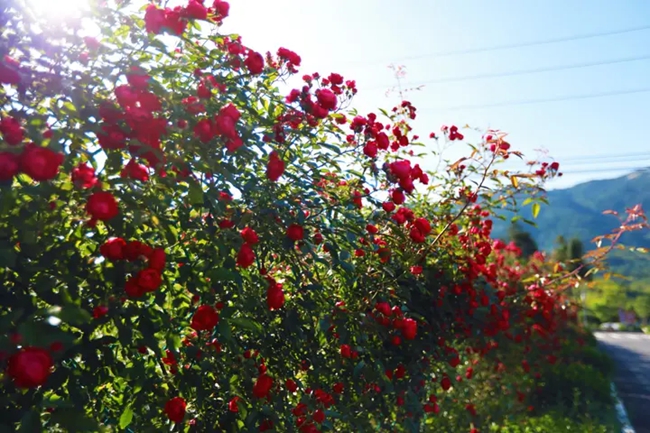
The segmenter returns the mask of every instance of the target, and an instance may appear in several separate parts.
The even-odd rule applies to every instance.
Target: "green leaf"
[[[365,366],[366,365],[364,361],[360,361],[355,367],[353,373],[354,378],[358,379],[362,371]]]
[[[64,322],[73,325],[80,325],[85,324],[90,322],[92,318],[91,314],[86,310],[75,305],[66,305],[55,315]]]
[[[262,333],[264,327],[259,323],[247,318],[243,317],[237,317],[229,319],[230,324],[236,327],[247,329],[256,333]]]
[[[225,320],[221,320],[217,326],[219,333],[223,338],[226,342],[232,339],[232,335],[231,330],[229,323]]]
[[[133,417],[133,411],[131,407],[132,406],[127,406],[124,410],[120,417],[119,421],[119,425],[121,429],[125,429],[128,425],[129,426],[132,421]]]
[[[32,433],[37,433],[42,431],[42,427],[40,415],[40,412],[36,410],[31,411],[26,413],[21,420],[19,432]]]
[[[13,268],[16,264],[17,255],[14,249],[10,244],[6,242],[2,242],[0,245],[0,268],[6,268],[4,267]]]
[[[203,191],[200,184],[196,182],[192,181],[189,185],[190,185],[188,195],[189,203],[195,205],[202,205],[204,202],[203,195]]]
[[[532,214],[533,218],[537,218],[541,209],[541,207],[539,203],[533,203],[532,206]]]

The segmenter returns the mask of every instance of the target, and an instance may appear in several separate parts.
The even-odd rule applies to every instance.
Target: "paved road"
[[[615,382],[619,396],[624,404],[631,422],[637,433],[650,433],[650,335],[638,333],[610,332],[599,332],[594,334],[601,345],[610,355],[616,363],[616,371]]]

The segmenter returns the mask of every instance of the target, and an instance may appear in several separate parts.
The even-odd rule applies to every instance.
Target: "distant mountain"
[[[650,214],[650,169],[646,169],[614,179],[590,181],[565,189],[551,190],[547,192],[548,206],[543,205],[537,218],[533,219],[530,204],[520,211],[520,215],[524,218],[535,221],[537,227],[521,224],[521,226],[533,236],[541,250],[548,251],[553,250],[556,238],[561,235],[567,239],[577,237],[583,241],[586,251],[597,247],[590,241],[596,236],[612,232],[618,225],[618,221],[613,215],[603,215],[604,210],[614,210],[623,214],[625,209],[640,203]],[[610,265],[618,272],[631,272],[636,276],[650,277],[650,254],[647,258],[618,253],[611,258]],[[632,232],[623,236],[621,242],[627,246],[650,247],[650,229],[642,232]],[[507,221],[495,220],[492,237],[507,239],[507,231],[513,214],[503,213],[508,217]]]

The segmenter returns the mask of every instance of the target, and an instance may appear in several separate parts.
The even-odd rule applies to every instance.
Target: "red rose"
[[[363,153],[370,158],[374,158],[377,156],[378,150],[377,146],[375,142],[369,142],[369,143],[365,145],[363,149]]]
[[[343,84],[344,80],[343,76],[337,73],[332,73],[328,76],[328,80],[334,85],[339,86]]]
[[[36,181],[44,181],[52,179],[56,177],[59,171],[59,167],[63,163],[64,155],[60,153],[55,152],[51,149],[31,144],[26,146],[20,158],[21,166],[22,171]]]
[[[413,340],[417,333],[417,322],[413,319],[408,318],[404,319],[401,330],[402,334],[406,340]]]
[[[146,292],[152,292],[158,289],[162,283],[162,279],[160,274],[158,270],[152,269],[144,269],[139,272],[136,277],[137,284]]]
[[[32,388],[44,385],[52,371],[53,361],[48,351],[41,348],[33,347],[24,347],[9,358],[8,362],[7,373],[12,379],[15,385],[20,388]]]
[[[95,169],[84,162],[73,169],[71,175],[71,179],[78,187],[85,188],[92,188],[99,182],[95,174]]]
[[[117,216],[119,212],[118,202],[110,192],[100,191],[92,194],[87,201],[86,208],[87,213],[91,215],[92,218],[96,220],[103,220],[105,221],[113,218]]]
[[[218,17],[221,19],[228,17],[229,13],[229,7],[230,7],[228,2],[221,0],[215,0],[213,4],[213,7]]]
[[[241,232],[241,235],[244,240],[247,244],[254,245],[258,243],[259,242],[259,238],[255,231],[249,227],[245,227]]]
[[[389,213],[394,211],[396,206],[395,205],[393,202],[383,202],[382,205],[383,210]]]
[[[157,34],[161,33],[165,24],[166,19],[164,10],[159,8],[152,4],[147,7],[144,18],[146,30],[151,33]]]
[[[130,160],[124,167],[121,172],[120,176],[123,178],[128,178],[138,180],[145,182],[149,180],[149,173],[147,168],[145,165],[137,163],[135,160]]]
[[[335,94],[329,89],[324,88],[316,90],[316,95],[319,105],[327,110],[331,111],[335,109],[337,104],[337,98]]]
[[[215,131],[214,131],[210,119],[200,119],[193,129],[194,135],[200,139],[202,143],[206,143],[213,139],[215,135]]]
[[[277,283],[271,283],[267,290],[267,305],[270,310],[276,310],[282,308],[285,302],[285,298],[284,293],[282,289],[282,285]]]
[[[10,145],[15,145],[19,144],[23,141],[24,137],[24,130],[20,124],[19,121],[12,117],[5,117],[0,120],[0,133],[2,133],[5,142]]]
[[[211,330],[217,325],[219,320],[219,316],[216,310],[212,307],[208,305],[201,305],[197,310],[192,317],[190,326],[196,331]]]
[[[127,295],[133,298],[140,298],[146,293],[144,289],[138,285],[137,278],[132,276],[125,284],[125,291]]]
[[[249,51],[245,60],[244,63],[247,68],[251,74],[256,75],[263,73],[265,62],[263,57],[260,53],[253,51]]]
[[[241,247],[238,253],[236,262],[238,266],[243,267],[241,268],[246,268],[250,266],[254,263],[255,259],[255,254],[250,245],[245,243]]]
[[[294,66],[300,66],[301,62],[301,58],[299,55],[292,51],[285,48],[279,48],[277,53],[280,58],[286,61],[291,65]]]
[[[240,139],[242,138],[236,137],[233,139],[227,139],[226,143],[225,144],[226,149],[230,152],[234,152],[238,149],[244,145],[243,140]]]
[[[187,17],[198,20],[205,20],[207,17],[207,9],[202,3],[197,0],[190,0],[188,4],[184,9],[184,13]]]
[[[414,275],[420,275],[423,271],[423,270],[422,266],[416,265],[410,268],[411,273]]]
[[[342,344],[340,347],[340,353],[342,357],[346,358],[350,358],[352,353],[351,351],[351,347],[350,346],[346,344]]]
[[[222,220],[218,222],[218,226],[222,229],[228,229],[234,227],[235,223],[231,220],[229,220],[225,219],[227,220]]]
[[[325,415],[323,411],[324,410],[318,409],[313,413],[312,417],[314,421],[320,424],[324,422],[325,419]]]
[[[291,379],[287,379],[286,383],[285,381],[285,386],[289,392],[296,392],[296,391],[298,388],[296,382]]]
[[[451,380],[449,379],[450,378],[446,376],[442,378],[441,383],[442,388],[446,391],[450,389],[451,387]]]
[[[269,161],[267,165],[266,175],[269,180],[275,182],[281,177],[285,170],[285,165],[283,161],[278,156],[277,152],[272,151],[269,157]]]
[[[169,420],[175,423],[179,423],[183,421],[186,411],[186,403],[184,399],[180,397],[174,397],[165,404],[164,411]]]
[[[371,224],[367,224],[366,226],[366,230],[371,234],[377,234],[379,230],[376,226]]]
[[[415,227],[413,227],[410,231],[409,235],[411,239],[413,242],[420,243],[424,243],[425,241],[425,235],[421,232]]]
[[[109,238],[104,244],[100,246],[100,254],[106,259],[111,261],[115,261],[124,259],[124,248],[126,247],[126,243],[124,239],[120,238]]]
[[[166,254],[163,248],[156,248],[150,253],[149,258],[148,265],[150,269],[153,269],[162,272],[164,269],[166,262]]]
[[[220,134],[232,139],[239,138],[235,126],[235,125],[241,116],[241,114],[237,108],[232,104],[228,104],[221,109],[215,119],[215,124],[217,131]]]
[[[124,258],[129,261],[134,261],[142,257],[148,258],[152,255],[153,249],[149,246],[141,242],[136,240],[137,241],[129,241],[124,248]]]
[[[11,67],[6,66],[0,62],[0,83],[14,85],[18,85],[21,81],[21,77],[17,70]]]
[[[303,227],[297,224],[292,224],[286,229],[286,234],[288,238],[294,241],[298,241],[303,239],[304,237],[304,231]]]
[[[12,179],[16,175],[20,172],[20,158],[14,154],[9,152],[0,152],[0,181],[7,181]]]
[[[419,218],[414,221],[414,226],[421,232],[425,235],[429,235],[431,231],[431,227],[429,221],[424,218]]]
[[[97,306],[93,308],[92,315],[94,319],[98,319],[104,316],[108,313],[109,310],[107,306],[100,305],[102,306]]]
[[[396,161],[390,164],[389,165],[390,170],[397,178],[402,179],[409,178],[411,173],[411,165],[410,161],[406,160],[402,160],[400,161]]]
[[[273,385],[273,379],[265,374],[261,374],[257,379],[253,387],[253,395],[258,398],[262,398],[267,397]]]
[[[240,399],[240,397],[236,396],[229,401],[228,406],[229,411],[235,413],[239,412],[238,406],[237,404]]]

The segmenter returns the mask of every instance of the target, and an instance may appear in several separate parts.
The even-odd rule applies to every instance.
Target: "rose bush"
[[[3,370],[0,410],[5,427],[74,431],[352,431],[419,431],[426,425],[452,425],[475,433],[501,412],[527,411],[525,396],[541,363],[557,363],[563,328],[576,314],[563,291],[578,275],[564,275],[540,253],[527,263],[519,261],[517,247],[489,238],[494,209],[516,205],[514,192],[530,191],[529,205],[539,206],[542,183],[558,173],[558,163],[534,162],[526,173],[498,170],[498,163],[520,156],[497,130],[479,134],[469,156],[428,174],[416,162],[418,157],[440,158],[413,134],[408,123],[418,112],[407,100],[391,110],[362,115],[348,109],[356,83],[336,73],[305,75],[288,96],[279,92],[279,80],[296,80],[302,57],[285,47],[264,55],[245,45],[240,36],[219,34],[219,25],[231,12],[228,2],[192,0],[173,8],[153,4],[97,1],[85,18],[98,30],[98,37],[88,37],[80,23],[49,23],[19,0],[0,5],[0,137],[0,300],[0,354]],[[465,140],[458,127],[449,126],[429,140]],[[486,401],[506,391],[513,397],[513,407],[488,407]],[[447,407],[464,407],[459,417],[443,419]],[[506,370],[522,380],[496,385]]]

